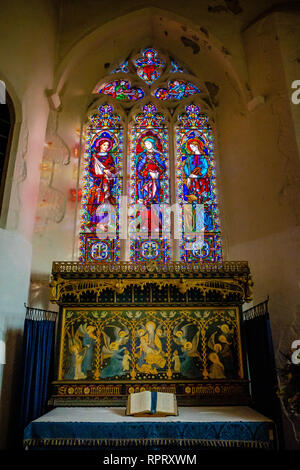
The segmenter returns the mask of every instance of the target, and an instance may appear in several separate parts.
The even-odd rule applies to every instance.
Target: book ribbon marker
[[[151,408],[150,412],[151,414],[155,414],[156,413],[157,405],[157,392],[151,392]]]

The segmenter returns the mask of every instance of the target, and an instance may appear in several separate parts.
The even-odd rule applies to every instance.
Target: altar
[[[24,430],[24,449],[61,449],[138,448],[155,447],[161,448],[173,446],[180,448],[191,447],[207,449],[211,448],[228,449],[232,448],[247,449],[272,449],[276,448],[274,422],[246,406],[208,407],[179,407],[179,416],[169,416],[164,418],[154,417],[133,417],[125,415],[125,408],[119,407],[99,407],[95,408],[77,407],[58,407],[30,423]]]
[[[97,263],[53,262],[51,284],[51,302],[57,302],[60,308],[55,358],[55,377],[51,384],[51,394],[48,405],[52,410],[27,425],[24,432],[24,448],[78,448],[159,446],[195,446],[199,448],[274,448],[275,425],[271,420],[251,409],[250,380],[248,376],[247,359],[242,317],[242,304],[251,299],[252,283],[248,262],[229,262],[192,264],[180,262],[161,264],[153,262],[141,263]],[[136,418],[125,416],[125,407],[129,394],[145,390],[175,393],[179,407],[179,416],[162,418]]]

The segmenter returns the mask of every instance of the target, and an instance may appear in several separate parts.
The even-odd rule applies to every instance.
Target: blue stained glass
[[[156,98],[163,101],[170,100],[181,100],[191,95],[196,94],[201,92],[196,86],[191,83],[181,80],[171,80],[168,84],[168,88],[158,88],[152,93]]]
[[[121,62],[119,66],[109,73],[113,74],[123,72],[123,73],[127,73],[129,72],[128,61],[129,60],[124,60],[126,61]]]
[[[177,164],[177,198],[182,210],[182,240],[180,244],[181,261],[200,261],[218,262],[222,260],[222,250],[216,184],[212,129],[209,125],[207,116],[201,113],[198,106],[192,104],[185,107],[185,112],[179,116],[179,124],[176,129]],[[197,218],[203,213],[202,226]],[[201,232],[197,232],[197,225],[202,227]]]
[[[84,159],[84,166],[81,216],[82,220],[80,237],[81,261],[119,261],[120,251],[119,228],[119,201],[122,189],[123,131],[119,116],[113,113],[113,107],[109,105],[99,106],[99,112],[91,117],[87,134],[87,147]]]

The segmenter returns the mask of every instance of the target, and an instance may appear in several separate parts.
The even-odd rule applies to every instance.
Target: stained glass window
[[[112,74],[119,73],[124,72],[122,73],[127,73],[129,72],[128,61],[129,60],[124,60],[126,61],[121,62],[118,67],[112,70],[111,73]]]
[[[157,99],[165,101],[166,100],[181,100],[191,95],[199,93],[200,91],[196,86],[191,83],[181,80],[171,80],[168,84],[168,88],[158,88],[152,93]]]
[[[187,71],[179,64],[173,59],[171,59],[171,66],[170,73],[176,73],[178,72],[183,73],[187,73]]]
[[[130,81],[124,80],[116,80],[114,81],[108,82],[103,85],[99,88],[99,93],[111,96],[117,100],[126,101],[135,101],[140,99],[144,96],[144,92],[141,88],[135,87],[131,87]]]
[[[138,57],[135,61],[135,64],[137,68],[137,73],[139,77],[143,80],[150,86],[154,81],[158,79],[162,72],[162,68],[164,67],[165,63],[162,59],[158,58],[158,52],[152,48],[148,48],[142,51],[142,57]]]
[[[214,154],[212,130],[208,122],[207,116],[201,112],[198,106],[191,104],[186,107],[186,111],[179,116],[179,122],[176,129],[177,173],[177,197],[181,208],[182,238],[180,244],[180,257],[182,261],[201,261],[218,262],[222,260],[222,255],[216,183]]]
[[[91,117],[88,124],[82,183],[80,250],[80,261],[116,261],[121,259],[129,259],[133,262],[146,261],[166,262],[177,259],[189,262],[218,262],[222,260],[221,234],[217,199],[213,136],[207,117],[191,99],[201,101],[206,92],[205,85],[197,86],[198,80],[175,59],[162,54],[151,46],[131,55],[116,67],[102,84],[94,89],[98,102],[98,112]],[[170,182],[174,182],[176,191],[170,195]],[[178,118],[177,106],[184,105],[185,112],[180,112]],[[174,216],[171,234],[170,215],[172,211]],[[128,223],[123,233],[122,224],[125,219]],[[124,119],[122,125],[116,106]],[[123,187],[123,179],[126,175],[127,187]],[[115,80],[111,74],[119,73]],[[123,146],[123,137],[127,144]],[[127,197],[127,203],[121,205]]]
[[[82,180],[82,199],[81,250],[80,261],[118,261],[120,257],[119,218],[119,207],[122,188],[123,135],[123,129],[120,123],[120,117],[114,113],[113,107],[107,104],[99,107],[99,112],[90,118],[86,140],[86,151],[84,159],[84,171]]]
[[[129,212],[130,222],[129,226],[130,242],[130,261],[137,261],[153,260],[164,262],[170,260],[169,217],[167,206],[170,204],[169,189],[168,135],[164,116],[151,103],[143,106],[143,111],[135,116],[135,122],[131,128],[130,139],[130,153],[129,157],[130,171],[130,201]]]

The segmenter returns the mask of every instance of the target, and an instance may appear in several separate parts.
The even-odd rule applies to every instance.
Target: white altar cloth
[[[270,422],[272,421],[249,407],[245,406],[228,406],[224,407],[218,406],[214,407],[206,406],[201,407],[178,407],[179,416],[155,417],[134,417],[125,415],[125,408],[119,407],[58,407],[32,422],[102,422],[130,422],[134,421],[143,422],[155,421],[182,422],[263,422],[265,421]]]
[[[82,448],[113,446],[169,445],[233,447],[274,448],[274,422],[247,406],[204,406],[202,407],[178,407],[179,416],[156,417],[151,415],[147,417],[138,417],[126,416],[124,407],[58,407],[28,424],[24,431],[24,438],[23,443],[25,448],[51,448],[76,446]]]

